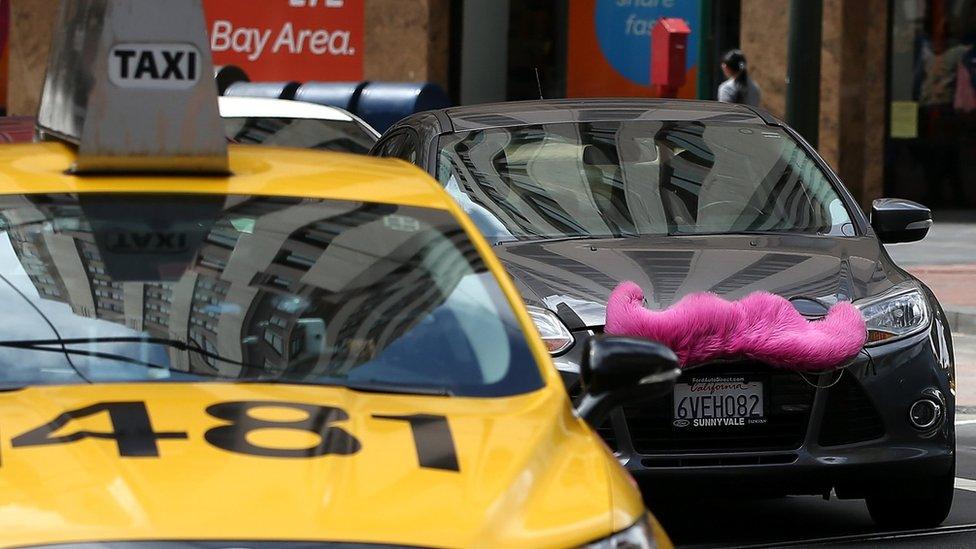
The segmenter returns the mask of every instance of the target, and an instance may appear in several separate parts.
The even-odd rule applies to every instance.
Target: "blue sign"
[[[641,85],[650,85],[651,30],[660,17],[685,19],[691,31],[688,41],[686,68],[690,69],[697,64],[700,26],[699,21],[701,0],[596,0],[594,19],[597,39],[602,53],[612,67],[629,80]]]

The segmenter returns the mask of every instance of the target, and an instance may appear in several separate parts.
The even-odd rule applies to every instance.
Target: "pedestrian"
[[[721,66],[723,73],[727,79],[721,83],[718,89],[718,100],[722,102],[746,104],[753,106],[759,106],[761,95],[759,87],[748,75],[747,64],[744,53],[738,49],[732,49],[723,55]]]

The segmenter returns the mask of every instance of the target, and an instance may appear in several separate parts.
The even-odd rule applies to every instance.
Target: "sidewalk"
[[[935,224],[925,239],[915,243],[885,246],[894,261],[927,284],[936,295],[946,312],[953,335],[957,381],[957,407],[976,407],[976,211],[947,211],[934,213]]]
[[[976,335],[955,333],[953,337],[953,342],[955,354],[956,372],[956,383],[957,409],[962,408],[976,411]]]
[[[946,311],[953,331],[976,334],[976,210],[938,212],[934,214],[935,223],[926,238],[916,243],[887,245],[886,249],[896,263],[918,277],[931,288]]]
[[[953,332],[976,334],[976,264],[968,265],[949,265],[905,266],[907,270],[927,284],[937,296],[945,311]]]

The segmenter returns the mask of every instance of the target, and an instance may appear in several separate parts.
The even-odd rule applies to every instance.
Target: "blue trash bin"
[[[227,89],[232,85],[239,82],[249,82],[249,79],[245,71],[234,65],[224,65],[214,67],[214,76],[218,91],[218,95],[224,95]]]
[[[295,93],[294,99],[313,103],[341,108],[352,113],[356,112],[361,91],[369,82],[325,82],[313,81],[302,84]]]
[[[358,107],[354,112],[377,130],[382,133],[400,119],[417,112],[448,107],[452,104],[442,88],[433,83],[368,82],[362,89],[358,99]]]

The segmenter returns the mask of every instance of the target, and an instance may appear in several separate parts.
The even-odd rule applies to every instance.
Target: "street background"
[[[895,261],[931,287],[946,310],[953,333],[957,381],[958,476],[955,506],[945,526],[923,537],[905,537],[900,545],[973,547],[973,538],[957,529],[976,529],[976,276],[976,208],[976,184],[976,0],[329,0],[203,0],[216,63],[239,65],[255,82],[276,83],[293,94],[300,84],[312,82],[409,82],[438,87],[453,104],[561,97],[620,96],[658,97],[663,91],[651,81],[651,31],[660,17],[679,17],[689,25],[685,77],[675,95],[691,99],[714,99],[723,76],[718,62],[725,51],[741,47],[748,59],[749,75],[762,89],[761,107],[795,127],[821,154],[867,212],[872,200],[884,196],[916,200],[934,208],[935,225],[923,241],[886,247]],[[866,539],[835,538],[830,541],[872,546],[882,543],[862,501],[827,502],[812,496],[750,501],[689,497],[651,506],[679,545],[783,545],[788,541],[867,535]],[[51,0],[0,0],[0,103],[7,114],[29,116],[36,114],[57,9]],[[306,29],[326,34],[306,47],[294,38]]]
[[[905,244],[887,245],[886,249],[897,264],[918,277],[930,287],[939,299],[947,315],[953,334],[957,380],[957,405],[965,411],[976,412],[976,211],[970,210],[938,211],[933,214],[935,222],[926,238],[918,242]]]
[[[328,0],[263,0],[259,2],[203,0],[216,65],[238,66],[254,82],[289,84],[265,89],[288,91],[290,100],[300,84],[314,82],[380,83],[391,82],[436,86],[446,103],[467,105],[498,101],[569,97],[662,97],[668,89],[681,98],[715,100],[718,86],[725,78],[719,64],[724,52],[739,47],[745,54],[749,76],[762,90],[760,106],[788,123],[816,147],[865,210],[882,195],[915,200],[937,209],[976,208],[976,0]],[[35,115],[53,30],[55,0],[0,0],[0,102],[8,115]],[[676,63],[673,86],[653,81],[652,36],[661,18],[681,19],[687,26],[685,64]],[[353,109],[382,132],[390,120],[377,123],[351,99],[337,106]],[[303,31],[317,37],[306,45],[297,38]]]
[[[787,546],[914,547],[968,548],[973,546],[973,528],[976,524],[976,290],[976,211],[966,210],[934,211],[935,223],[926,238],[919,242],[885,246],[897,264],[920,278],[935,292],[947,314],[953,333],[957,382],[957,479],[953,509],[943,526],[933,531],[891,535],[877,530],[862,500],[825,500],[814,495],[743,501],[739,495],[726,497],[669,496],[661,505],[654,506],[654,493],[646,494],[655,512],[679,547],[783,547]]]

